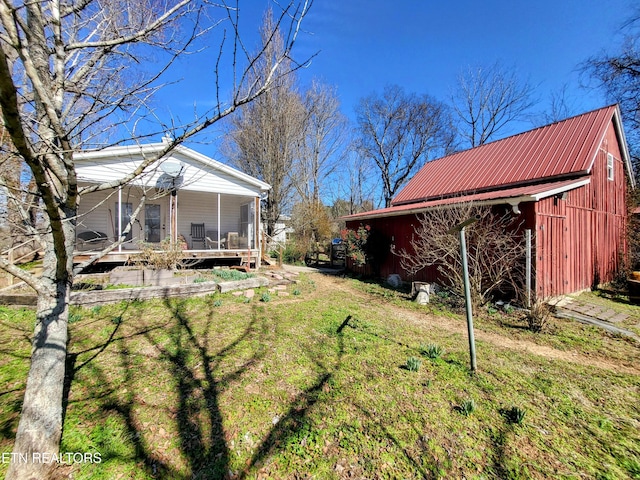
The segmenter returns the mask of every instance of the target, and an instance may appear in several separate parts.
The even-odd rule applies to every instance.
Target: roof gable
[[[181,190],[227,193],[241,195],[257,195],[270,189],[268,184],[229,166],[221,163],[184,146],[178,146],[168,156],[153,164],[138,178],[131,183],[138,184],[155,185],[162,174],[162,163],[166,161],[181,164]],[[161,153],[167,147],[162,142],[153,144],[113,147],[100,150],[79,152],[74,155],[74,162],[79,180],[92,183],[118,180],[135,169],[144,158]]]
[[[633,177],[620,120],[618,106],[606,107],[471,149],[453,154],[427,163],[409,182],[391,202],[395,206],[477,192],[488,191],[515,186],[582,176],[590,173],[595,157],[609,125],[613,122],[629,176]]]

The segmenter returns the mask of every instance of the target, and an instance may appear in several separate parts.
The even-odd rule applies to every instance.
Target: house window
[[[612,154],[608,153],[607,156],[607,177],[610,181],[614,180],[614,158]]]

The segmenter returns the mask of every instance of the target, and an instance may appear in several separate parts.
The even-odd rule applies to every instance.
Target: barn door
[[[568,263],[567,245],[566,217],[562,216],[539,214],[537,226],[536,276],[536,290],[539,298],[561,295],[567,293],[569,283],[567,263]]]

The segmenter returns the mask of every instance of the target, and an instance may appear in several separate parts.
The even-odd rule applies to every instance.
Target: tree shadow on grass
[[[285,448],[289,441],[297,437],[300,432],[309,427],[309,421],[308,417],[314,406],[318,403],[320,395],[326,385],[330,383],[335,374],[341,367],[345,349],[344,344],[344,330],[354,318],[349,314],[336,330],[337,344],[335,365],[331,366],[326,365],[323,359],[317,357],[312,360],[320,371],[314,383],[298,394],[291,402],[288,410],[269,431],[247,463],[247,468],[237,477],[243,479],[252,476],[256,469],[260,469],[264,462],[281,448]]]
[[[222,349],[214,352],[209,344],[212,314],[210,315],[203,331],[196,332],[185,310],[185,302],[174,302],[166,301],[165,306],[170,309],[176,322],[170,333],[171,344],[166,346],[158,346],[164,359],[168,360],[178,395],[178,403],[176,421],[179,433],[180,449],[189,463],[193,478],[225,478],[229,469],[229,451],[224,432],[219,400],[219,396],[225,385],[239,378],[243,373],[264,356],[264,341],[257,341],[258,347],[247,360],[230,372],[223,375],[216,375],[222,362],[243,343],[265,334],[264,319],[260,319],[254,307],[250,321],[242,333]]]
[[[217,328],[223,328],[218,312],[211,302],[207,302],[207,311],[198,313],[197,321],[189,312],[187,301],[165,300],[164,307],[170,312],[171,321],[149,327],[146,323],[148,314],[135,310],[139,318],[128,318],[124,324],[130,329],[140,322],[141,327],[125,335],[119,322],[104,334],[109,337],[97,345],[69,354],[65,391],[67,407],[72,386],[83,394],[73,403],[98,405],[104,414],[88,433],[91,443],[101,453],[104,472],[108,472],[111,464],[131,468],[134,463],[149,476],[162,479],[227,478],[230,474],[230,448],[224,432],[220,396],[229,385],[242,379],[246,372],[264,359],[273,323],[263,312],[264,307],[254,306],[243,328],[221,346],[214,344]],[[337,340],[336,355],[319,353],[312,360],[317,367],[311,385],[289,402],[289,407],[263,438],[239,478],[249,477],[270,455],[287,446],[287,442],[304,428],[309,428],[308,414],[319,400],[320,394],[340,366],[344,350],[343,333],[352,317],[347,317],[335,333]],[[158,417],[148,403],[140,383],[140,370],[146,370],[147,362],[159,362],[148,369],[159,368],[160,374],[169,373],[170,380],[158,379],[158,384],[149,387],[163,410]],[[175,423],[176,437],[167,439],[180,451],[179,459],[170,457],[172,451],[158,444],[158,431],[165,414]],[[144,338],[154,354],[139,352],[140,344],[130,342],[139,337]],[[77,384],[76,373],[86,369],[87,385]],[[95,361],[108,353],[114,361]]]

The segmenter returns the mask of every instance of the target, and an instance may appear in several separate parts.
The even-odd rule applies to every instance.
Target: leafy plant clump
[[[212,270],[210,274],[221,280],[228,281],[232,281],[243,280],[255,277],[254,274],[231,269],[220,269],[216,270]]]
[[[458,408],[458,410],[461,414],[465,416],[469,416],[476,410],[476,406],[475,403],[473,399],[465,399]]]
[[[261,301],[266,303],[270,301],[271,301],[271,296],[269,292],[263,292],[261,296]]]
[[[523,422],[526,414],[526,410],[516,406],[514,406],[504,411],[504,415],[509,424],[514,424],[521,425]]]
[[[419,370],[420,367],[422,362],[419,358],[413,356],[408,358],[406,362],[406,366],[407,370],[415,372]]]
[[[436,344],[427,344],[420,347],[421,354],[429,358],[430,359],[435,360],[442,356],[444,352],[444,348]]]

